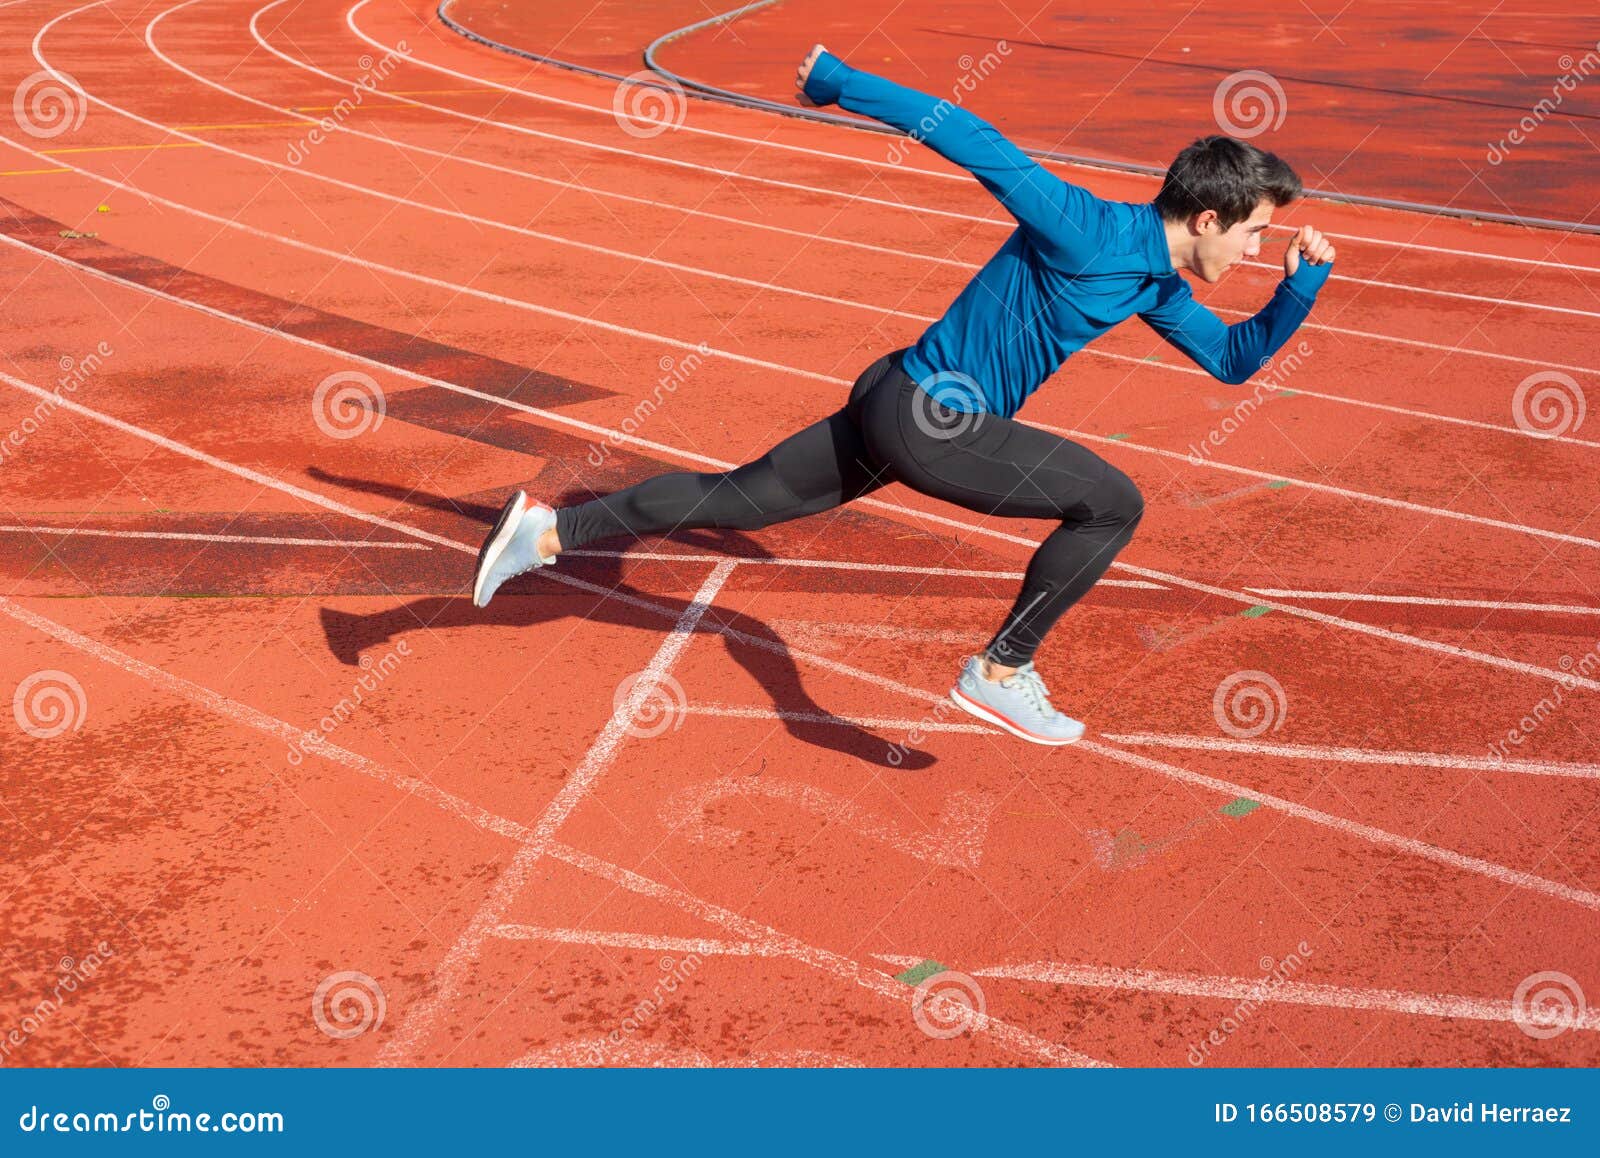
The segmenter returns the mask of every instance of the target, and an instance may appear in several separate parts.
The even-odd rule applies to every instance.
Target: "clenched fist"
[[[1284,258],[1285,277],[1292,276],[1298,268],[1302,252],[1309,263],[1316,265],[1334,262],[1336,249],[1328,238],[1310,225],[1303,225],[1289,243]]]
[[[801,105],[815,107],[816,103],[806,96],[804,90],[812,70],[818,58],[825,50],[824,46],[819,43],[814,46],[797,70],[796,79],[796,86],[800,91],[797,100]]]

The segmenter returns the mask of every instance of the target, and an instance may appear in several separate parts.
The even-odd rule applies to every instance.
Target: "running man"
[[[704,527],[755,529],[833,509],[894,482],[983,514],[1060,521],[1031,558],[1016,603],[981,655],[968,657],[949,696],[963,709],[1034,743],[1059,746],[1080,739],[1085,726],[1054,708],[1033,660],[1050,627],[1095,584],[1133,535],[1143,513],[1143,497],[1129,477],[1081,445],[1013,420],[1026,399],[1079,348],[1134,314],[1219,380],[1240,385],[1280,348],[1306,317],[1336,255],[1332,243],[1309,225],[1295,234],[1284,255],[1284,278],[1260,313],[1230,326],[1196,301],[1180,270],[1214,284],[1233,266],[1258,254],[1273,212],[1301,195],[1301,181],[1285,161],[1226,135],[1200,138],[1177,155],[1153,203],[1105,201],[1047,171],[972,112],[846,65],[817,44],[796,73],[803,104],[838,105],[899,129],[972,174],[1016,220],[1019,226],[915,345],[888,353],[861,372],[841,410],[785,439],[760,458],[726,473],[670,472],[571,508],[531,505],[520,490],[508,500],[480,552],[472,599],[482,608],[506,580],[597,541]]]

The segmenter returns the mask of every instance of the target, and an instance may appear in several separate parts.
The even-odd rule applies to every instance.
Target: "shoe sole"
[[[493,566],[499,559],[521,521],[520,517],[513,517],[520,509],[522,514],[526,514],[526,493],[519,490],[512,495],[504,505],[493,528],[485,540],[479,552],[473,587],[473,604],[480,608],[486,606],[487,600],[481,598],[483,586]]]
[[[949,693],[949,697],[956,705],[975,717],[1000,727],[1027,741],[1046,746],[1065,746],[1076,742],[1082,738],[1083,733],[1068,739],[1062,738],[1044,737],[1029,731],[1006,718],[997,712],[967,697],[959,691],[959,687],[953,687]]]

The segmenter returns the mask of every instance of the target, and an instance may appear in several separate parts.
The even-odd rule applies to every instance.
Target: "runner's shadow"
[[[366,616],[322,607],[321,622],[330,649],[344,665],[359,665],[363,652],[411,632],[499,626],[523,627],[573,617],[660,633],[670,620],[676,622],[692,601],[635,588],[623,578],[623,557],[572,555],[548,570],[542,569],[508,582],[488,608],[477,609],[468,597],[426,596]],[[793,739],[876,764],[906,770],[921,770],[937,762],[932,754],[883,739],[817,704],[807,691],[786,641],[756,617],[721,606],[707,607],[694,632],[721,635],[729,654],[761,685],[775,707],[787,714],[779,720]],[[491,527],[501,508],[331,473],[314,467],[307,473],[321,481],[468,518]],[[692,530],[673,534],[669,540],[733,558],[770,559],[775,556],[742,532],[727,530]],[[561,672],[560,687],[574,686],[591,657],[572,648],[563,656],[553,656],[544,661]],[[552,600],[551,594],[589,594],[592,585],[607,597],[567,610],[568,599]],[[461,572],[463,588],[471,581],[472,560],[463,554]],[[629,602],[640,599],[662,609],[659,613]],[[734,631],[761,642],[754,644],[735,638]],[[569,496],[572,501],[586,501],[587,493]],[[558,576],[583,581],[565,584]],[[570,502],[565,494],[554,505]]]

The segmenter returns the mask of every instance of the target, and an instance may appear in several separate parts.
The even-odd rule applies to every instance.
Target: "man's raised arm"
[[[817,45],[798,70],[797,85],[814,105],[836,104],[906,132],[952,162],[971,172],[1019,222],[1042,250],[1065,259],[1092,257],[1101,222],[1099,199],[1086,190],[1061,180],[1009,142],[994,126],[947,99],[936,98],[850,66]]]

